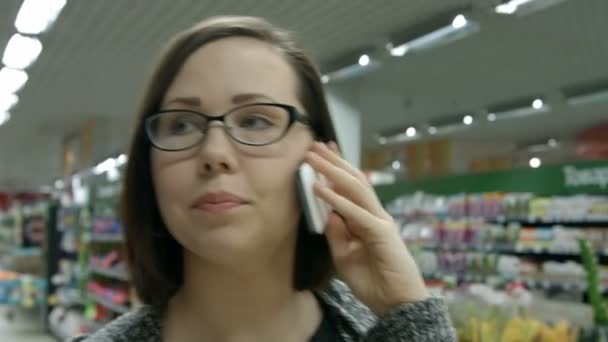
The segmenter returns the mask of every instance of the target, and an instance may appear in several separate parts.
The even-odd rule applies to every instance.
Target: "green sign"
[[[601,194],[608,194],[608,161],[591,161],[548,166],[536,169],[528,168],[482,173],[466,174],[434,179],[428,179],[377,186],[376,190],[381,201],[388,202],[402,195],[421,191],[434,194],[447,194],[493,192],[523,192],[544,195]]]

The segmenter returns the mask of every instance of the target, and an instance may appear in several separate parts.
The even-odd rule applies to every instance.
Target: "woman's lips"
[[[226,192],[215,192],[211,193],[207,193],[197,199],[193,204],[193,208],[206,212],[211,213],[222,213],[230,211],[248,203],[249,202],[240,197],[234,194]]]

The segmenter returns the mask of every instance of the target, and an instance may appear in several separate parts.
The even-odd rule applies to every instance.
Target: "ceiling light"
[[[387,143],[387,138],[383,137],[379,137],[378,139],[379,143],[383,145]]]
[[[104,161],[100,163],[96,166],[94,167],[93,172],[94,174],[99,175],[105,172],[109,172],[109,171],[114,169],[118,166],[116,164],[116,159],[113,158],[109,158]]]
[[[401,163],[398,161],[396,160],[392,162],[392,168],[395,170],[399,170],[401,167]]]
[[[551,110],[551,107],[540,99],[527,99],[525,100],[519,101],[505,105],[494,106],[488,109],[494,115],[493,117],[496,121],[530,116],[548,112]],[[487,120],[491,121],[489,115]]]
[[[359,57],[358,62],[360,66],[367,66],[370,62],[370,57],[366,54],[364,54]]]
[[[544,104],[542,100],[540,99],[535,99],[532,104],[532,107],[535,109],[540,109],[542,108]]]
[[[7,122],[10,118],[10,113],[9,113],[5,111],[0,111],[0,126]]]
[[[321,77],[321,81],[323,84],[327,84],[330,80],[330,77],[327,75],[322,75]]]
[[[433,135],[437,133],[437,128],[433,126],[430,126],[428,129],[429,134]]]
[[[58,16],[66,3],[66,0],[24,0],[16,17],[15,26],[20,33],[34,35],[39,34],[47,30],[51,26]]]
[[[452,23],[452,27],[456,29],[458,29],[462,28],[467,25],[467,20],[465,16],[461,14],[459,14],[453,19]]]
[[[479,31],[480,27],[478,23],[467,19],[463,14],[457,14],[452,20],[450,24],[442,27],[418,37],[402,43],[388,45],[391,56],[403,56],[409,52],[420,51],[440,46],[466,37]]]
[[[501,14],[505,14],[509,15],[514,14],[521,15],[525,15],[529,14],[548,8],[566,0],[511,0],[502,3],[495,7],[495,12]]]
[[[541,160],[538,158],[534,157],[529,160],[529,164],[531,168],[537,168],[541,166],[542,164]]]
[[[27,81],[28,77],[27,73],[21,70],[13,69],[5,67],[0,70],[0,93],[15,93],[19,91],[24,85]]]
[[[496,114],[492,113],[489,113],[487,116],[487,120],[491,122],[497,121],[496,120]]]
[[[21,35],[17,33],[12,36],[7,45],[3,57],[2,62],[7,66],[14,69],[24,69],[31,65],[38,57],[42,50],[42,44],[38,39]]]
[[[471,125],[473,122],[474,121],[472,116],[470,115],[466,115],[463,119],[463,123],[466,125]]]
[[[18,96],[12,93],[0,93],[0,112],[7,112],[14,106],[18,103]]]
[[[124,154],[120,154],[116,159],[116,164],[117,166],[121,166],[125,164],[128,160],[128,157]]]
[[[409,137],[413,137],[415,136],[417,132],[415,127],[408,127],[406,131],[406,135]]]

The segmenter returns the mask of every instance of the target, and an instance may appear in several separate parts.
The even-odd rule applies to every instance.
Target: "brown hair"
[[[134,133],[132,137],[121,202],[121,216],[125,227],[126,251],[132,281],[138,296],[146,304],[164,306],[181,286],[183,280],[182,247],[169,233],[158,208],[150,167],[150,144],[145,134],[144,119],[158,110],[165,93],[184,62],[193,52],[206,44],[220,39],[232,37],[251,37],[270,44],[282,52],[298,77],[298,97],[312,121],[311,126],[318,141],[336,141],[336,136],[329,112],[319,73],[314,64],[304,51],[298,47],[289,33],[274,26],[265,20],[253,17],[225,16],[207,19],[177,35],[167,47],[148,84],[137,114]],[[333,269],[328,244],[324,236],[309,234],[303,224],[304,219],[300,218],[293,285],[296,290],[317,289],[325,286],[333,273]]]

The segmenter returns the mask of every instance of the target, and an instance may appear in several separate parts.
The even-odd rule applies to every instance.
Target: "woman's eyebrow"
[[[201,99],[197,97],[193,96],[190,96],[186,97],[177,97],[172,99],[164,104],[163,107],[166,107],[172,104],[176,103],[194,107],[200,107],[201,105]]]
[[[267,102],[271,102],[276,103],[274,99],[269,96],[259,93],[241,93],[243,94],[238,94],[233,96],[231,100],[233,104],[241,104],[254,101],[257,100],[263,100]]]
[[[277,103],[274,99],[269,96],[259,93],[243,93],[235,95],[230,99],[232,103],[237,105],[255,101],[258,100],[262,100],[268,102]],[[202,104],[201,98],[194,96],[184,96],[182,97],[177,97],[170,100],[163,105],[163,107],[167,107],[172,104],[179,104],[188,106],[192,107],[196,107],[200,108]]]

